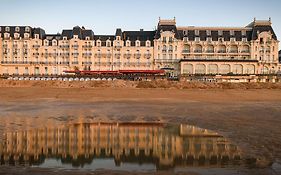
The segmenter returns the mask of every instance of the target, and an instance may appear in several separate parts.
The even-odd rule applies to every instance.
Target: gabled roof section
[[[180,39],[180,35],[179,34],[176,26],[176,22],[175,18],[172,20],[163,20],[159,19],[159,21],[157,29],[155,36],[156,39],[159,39],[161,36],[161,32],[168,31],[175,33],[175,38]]]
[[[35,34],[38,34],[39,35],[39,39],[44,39],[45,37],[45,30],[44,30],[40,28],[34,28],[33,33],[35,37]]]
[[[253,19],[255,20],[245,27],[251,27],[252,29],[252,40],[256,40],[258,38],[258,34],[264,32],[270,32],[272,34],[272,38],[276,40],[277,40],[277,37],[272,27],[272,25],[271,18],[268,19],[270,20],[256,20],[256,18]]]
[[[115,36],[122,36],[122,32],[121,28],[118,28],[117,27]]]

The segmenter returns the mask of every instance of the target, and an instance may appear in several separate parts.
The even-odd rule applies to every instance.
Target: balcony
[[[202,50],[194,50],[194,53],[202,53]]]
[[[100,53],[96,53],[95,56],[97,58],[101,58],[102,56],[102,54]]]
[[[130,58],[132,54],[128,53],[127,53],[123,55],[125,59],[126,58]]]
[[[72,48],[78,48],[80,46],[77,44],[73,45],[72,44]]]
[[[69,49],[69,45],[60,45],[59,47],[63,49]]]
[[[151,58],[152,54],[150,53],[145,53],[144,56],[146,58]]]
[[[137,53],[135,54],[134,55],[135,58],[140,58],[141,56],[141,54],[139,53]]]
[[[82,57],[91,57],[92,55],[92,53],[82,53]]]
[[[189,54],[190,52],[190,50],[183,50],[182,53],[185,54]]]
[[[238,50],[229,50],[229,53],[236,54],[234,53],[238,53]]]
[[[89,49],[90,49],[94,46],[90,45],[83,45],[82,48]]]
[[[214,53],[214,50],[206,50],[206,53]]]
[[[91,65],[93,63],[91,62],[82,62],[83,65]]]
[[[79,62],[77,61],[73,61],[72,64],[79,64]]]
[[[38,44],[31,46],[34,48],[38,48],[42,47]]]

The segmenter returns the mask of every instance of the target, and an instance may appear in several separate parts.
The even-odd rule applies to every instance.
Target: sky
[[[148,30],[153,30],[157,25],[158,19],[172,19],[176,16],[177,26],[222,26],[241,27],[246,25],[253,21],[254,17],[261,20],[272,19],[273,27],[278,38],[280,41],[281,35],[281,1],[279,0],[197,0],[107,0],[0,0],[0,25],[28,25],[34,27],[41,27],[49,34],[54,34],[62,31],[62,29],[71,29],[77,25],[92,29],[95,34],[115,34],[116,28],[122,28],[122,30],[137,30],[141,29]]]

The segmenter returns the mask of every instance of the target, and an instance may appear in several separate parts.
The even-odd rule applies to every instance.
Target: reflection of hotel
[[[69,30],[63,30],[61,34],[46,34],[44,30],[40,28],[34,28],[27,26],[0,26],[0,74],[24,74],[28,75],[35,74],[44,74],[51,75],[62,74],[64,70],[104,70],[108,71],[121,70],[155,70],[163,68],[171,70],[171,74],[226,74],[230,73],[237,74],[262,74],[275,73],[278,69],[278,50],[278,40],[271,26],[271,20],[265,21],[255,20],[245,27],[176,27],[176,20],[161,20],[160,18],[156,31],[124,31],[117,29],[115,35],[97,35],[91,30],[81,28],[77,26]]]
[[[13,163],[18,164],[37,164],[43,163],[46,158],[60,158],[63,163],[71,163],[78,166],[90,163],[95,158],[101,158],[110,157],[115,159],[116,166],[123,162],[133,162],[137,163],[142,162],[156,163],[157,167],[194,166],[202,165],[209,166],[217,166],[220,164],[226,163],[235,159],[240,159],[240,152],[237,147],[231,144],[224,138],[213,132],[188,125],[173,126],[169,127],[158,124],[127,124],[123,123],[109,124],[96,123],[90,124],[87,123],[83,124],[76,124],[52,128],[37,129],[29,131],[17,132],[9,132],[4,135],[4,141],[0,146],[1,164]]]

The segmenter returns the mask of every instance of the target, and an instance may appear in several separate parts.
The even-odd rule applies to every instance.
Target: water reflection
[[[214,167],[220,167],[223,165],[235,164],[235,162],[241,158],[241,153],[239,149],[217,133],[204,129],[193,126],[183,124],[179,125],[168,125],[156,123],[77,123],[63,125],[59,127],[49,127],[27,131],[9,132],[3,135],[3,140],[0,145],[1,165],[20,165],[46,167],[58,167],[67,169],[76,168],[96,169],[100,168],[111,169],[125,168],[127,170],[152,170],[171,169],[177,167],[195,167],[199,166]]]

